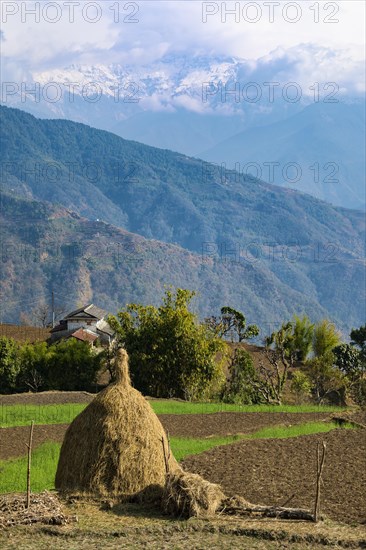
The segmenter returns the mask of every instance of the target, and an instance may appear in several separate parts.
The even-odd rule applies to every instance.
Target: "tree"
[[[222,400],[227,403],[248,404],[255,404],[261,402],[261,396],[255,386],[255,382],[259,381],[258,376],[251,357],[247,351],[241,348],[236,348],[231,358],[229,369],[230,377],[225,386],[222,395]]]
[[[230,307],[226,306],[221,308],[221,313],[220,317],[212,316],[204,320],[206,325],[216,336],[230,338],[233,343],[234,340],[241,342],[244,340],[253,338],[259,334],[259,328],[255,325],[246,326],[246,318],[242,313]]]
[[[324,319],[315,325],[314,331],[313,342],[313,349],[315,357],[321,357],[327,354],[332,351],[335,347],[341,343],[341,340],[339,332],[336,329],[335,325],[328,320]]]
[[[36,306],[31,310],[27,313],[23,312],[20,313],[20,320],[21,324],[45,328],[52,327],[52,319],[53,313],[52,308],[48,303],[42,302]],[[66,309],[65,305],[57,305],[54,307],[55,319],[57,320],[65,313]]]
[[[335,356],[330,350],[319,356],[317,356],[311,359],[307,364],[309,377],[312,383],[312,389],[318,403],[320,403],[332,393],[338,393],[340,400],[344,401],[344,396],[347,385],[347,379],[338,368],[334,366]]]
[[[350,334],[351,340],[351,344],[342,344],[334,348],[333,351],[335,358],[335,364],[347,377],[349,381],[349,387],[350,395],[357,404],[362,405],[366,404],[366,326],[362,326],[358,329],[353,329]]]
[[[296,351],[293,344],[294,340],[293,327],[292,322],[283,323],[279,330],[273,333],[265,339],[265,347],[263,353],[266,360],[261,360],[257,369],[258,379],[252,381],[253,385],[260,394],[265,402],[270,403],[281,404],[283,391],[287,378],[289,368],[293,366],[296,358]]]
[[[84,390],[90,390],[92,386],[96,383],[97,375],[101,367],[102,355],[95,352],[88,343],[79,341],[73,338],[70,338],[51,345],[49,350],[50,352],[47,363],[47,378],[46,383],[48,389],[54,389],[67,391]]]
[[[355,348],[359,348],[362,354],[366,361],[366,325],[362,325],[359,329],[353,329],[350,334],[351,340],[351,345],[357,347]]]
[[[307,316],[303,316],[302,319],[295,315],[292,323],[293,325],[293,338],[292,345],[296,354],[296,359],[299,361],[305,361],[312,349],[312,345],[314,332],[314,324],[312,324]]]
[[[19,346],[14,339],[5,337],[0,337],[0,393],[14,393],[18,387],[17,383],[21,365],[20,359]]]
[[[35,392],[47,389],[53,385],[49,383],[49,366],[53,353],[53,346],[48,346],[46,342],[39,342],[34,344],[24,344],[21,348],[20,352],[21,370],[19,376],[19,384],[22,390],[25,388]]]
[[[118,313],[117,317],[109,316],[109,323],[118,335],[120,344],[124,346],[129,354],[131,375],[135,386],[145,394],[160,397],[177,397],[191,400],[202,396],[209,386],[220,374],[220,369],[215,360],[216,353],[224,348],[224,344],[204,325],[199,323],[196,315],[189,311],[189,305],[195,293],[179,288],[174,291],[167,290],[160,307],[130,304]]]
[[[333,353],[335,357],[335,365],[345,374],[352,380],[362,377],[364,371],[366,366],[363,360],[361,352],[350,344],[343,343],[333,349]]]
[[[303,372],[297,369],[293,374],[291,382],[291,390],[296,396],[298,401],[300,401],[304,398],[308,397],[311,393],[311,381],[307,375]]]

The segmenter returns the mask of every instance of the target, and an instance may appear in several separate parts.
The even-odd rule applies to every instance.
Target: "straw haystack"
[[[169,446],[165,432],[158,418],[145,398],[131,386],[128,368],[128,357],[126,351],[121,349],[118,353],[116,364],[116,381],[98,394],[95,398],[71,424],[66,432],[60,454],[55,483],[57,489],[65,491],[76,491],[104,495],[131,495],[155,486],[164,487],[167,469],[172,472],[181,470],[172,454],[163,453]]]
[[[219,485],[211,483],[205,480],[199,475],[181,471],[167,474],[165,487],[162,502],[164,511],[171,515],[185,518],[194,517],[209,517],[214,515],[226,498]]]

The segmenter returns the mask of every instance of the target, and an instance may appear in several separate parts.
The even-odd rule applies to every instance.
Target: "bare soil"
[[[272,505],[282,505],[294,494],[288,506],[309,508],[313,506],[315,491],[316,453],[317,443],[324,440],[327,446],[322,489],[322,511],[333,520],[344,522],[358,522],[366,525],[366,429],[351,430],[337,429],[325,434],[311,435],[288,439],[244,440],[234,444],[214,448],[199,455],[187,457],[183,462],[184,468],[201,475],[212,482],[220,483],[227,494],[239,494],[252,503]]]
[[[302,414],[288,413],[215,413],[213,414],[159,415],[159,419],[170,436],[202,438],[218,435],[222,436],[229,435],[251,433],[267,426],[302,424],[308,422],[329,419],[329,413],[306,413]],[[29,425],[7,428],[0,428],[0,460],[4,460],[26,454],[26,442],[28,441]],[[62,442],[68,424],[52,424],[48,425],[36,425],[34,430],[33,443],[34,448],[47,441]]]
[[[79,403],[89,403],[96,395],[82,391],[48,391],[46,392],[34,393],[30,392],[7,395],[0,395],[0,405],[39,405],[56,404]]]
[[[251,433],[268,426],[287,426],[330,419],[330,413],[264,413],[260,412],[250,413],[244,413],[224,412],[222,413],[200,414],[174,415],[159,415],[159,418],[170,435],[184,437],[210,437],[216,435],[230,435]]]
[[[4,428],[0,428],[0,460],[6,460],[27,454],[27,450],[26,443],[28,443],[29,435],[29,426],[16,426],[18,427]],[[62,442],[67,428],[69,424],[56,424],[52,425],[35,425],[33,436],[33,449],[47,441]]]

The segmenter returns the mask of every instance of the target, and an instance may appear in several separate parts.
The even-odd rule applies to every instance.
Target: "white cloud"
[[[258,7],[259,19],[255,24],[247,21],[255,16],[255,8],[248,9],[249,2],[240,2],[236,17],[227,13],[225,23],[225,10],[233,9],[238,2],[163,1],[153,0],[119,3],[118,22],[115,1],[75,2],[74,22],[70,22],[70,4],[60,0],[61,18],[54,24],[44,19],[54,18],[57,10],[50,5],[57,3],[44,0],[40,4],[40,21],[36,23],[33,16],[25,12],[24,4],[30,9],[35,2],[2,2],[2,19],[16,3],[19,8],[16,14],[7,16],[7,22],[3,24],[2,52],[6,63],[6,70],[18,75],[64,67],[73,64],[147,64],[170,52],[186,53],[188,59],[196,54],[236,56],[248,60],[254,74],[274,73],[288,79],[303,81],[341,81],[342,85],[359,90],[363,87],[364,34],[365,4],[357,0],[343,0],[336,2],[319,2],[299,1],[294,3],[301,11],[301,18],[295,24],[285,20],[296,16],[296,8],[283,9],[289,2],[280,1],[278,6],[274,4],[274,22],[269,21],[269,8],[262,2],[254,2]],[[99,6],[101,17],[97,23],[90,22],[97,12],[90,6],[86,12],[85,7],[94,4]],[[315,13],[311,6],[319,5],[319,23],[314,22]],[[207,22],[203,22],[203,14],[211,9],[218,12],[207,16]],[[330,20],[339,19],[337,23],[325,22],[326,17]],[[128,23],[131,19],[139,22]]]

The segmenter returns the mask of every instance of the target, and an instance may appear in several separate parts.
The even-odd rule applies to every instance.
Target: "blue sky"
[[[337,81],[348,93],[364,92],[365,84],[364,66],[365,38],[365,3],[361,0],[341,0],[337,2],[299,0],[295,2],[235,2],[161,1],[151,0],[132,2],[101,1],[97,2],[77,1],[39,2],[39,13],[33,14],[36,2],[10,2],[3,0],[1,6],[2,35],[3,79],[25,80],[37,73],[76,64],[147,64],[169,53],[182,53],[190,57],[203,54],[235,56],[247,60],[248,71],[270,79],[274,73],[304,85],[313,82]]]

